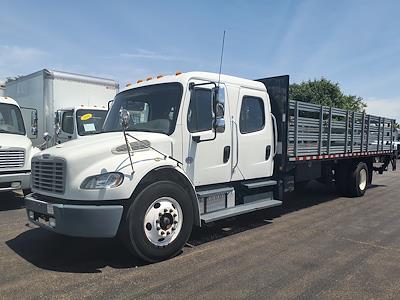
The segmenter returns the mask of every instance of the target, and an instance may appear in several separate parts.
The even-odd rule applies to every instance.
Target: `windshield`
[[[22,117],[20,110],[17,106],[3,103],[0,103],[0,133],[9,133],[14,134],[25,135],[25,129]]]
[[[142,131],[163,133],[169,135],[174,132],[182,95],[183,88],[181,83],[166,83],[141,87],[125,91],[117,95],[109,113],[107,117],[103,128],[105,132],[122,131],[120,115],[120,109],[124,107],[130,114],[129,128],[126,130],[133,131]]]
[[[82,109],[78,109],[76,113],[78,133],[81,136],[94,134],[102,132],[101,131],[108,111],[102,110],[96,110]]]

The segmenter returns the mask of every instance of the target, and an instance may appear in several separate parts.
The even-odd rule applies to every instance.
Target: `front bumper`
[[[23,189],[28,189],[30,188],[30,184],[31,172],[29,171],[25,171],[27,172],[15,173],[0,174],[0,192],[4,192],[9,191]],[[12,183],[19,183],[19,185],[16,184],[12,185]]]
[[[34,194],[30,194],[24,198],[29,221],[41,227],[63,235],[83,237],[110,238],[116,236],[123,212],[123,205],[78,205],[51,203],[44,200],[40,199],[40,195]]]

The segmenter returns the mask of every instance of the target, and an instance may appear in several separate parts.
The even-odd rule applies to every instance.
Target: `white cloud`
[[[161,60],[172,61],[183,60],[182,58],[170,55],[168,55],[156,52],[143,49],[136,49],[136,51],[132,53],[122,53],[121,52],[120,57],[129,58],[152,59],[150,60]]]
[[[396,98],[376,99],[377,98],[364,99],[367,104],[366,112],[369,114],[380,116],[384,117],[395,118],[398,123],[400,122],[400,97],[394,97]]]
[[[25,73],[29,73],[35,71],[40,67],[43,60],[47,57],[47,53],[39,49],[34,48],[30,47],[25,47],[5,45],[0,45],[0,77],[9,77],[17,75],[25,75]]]

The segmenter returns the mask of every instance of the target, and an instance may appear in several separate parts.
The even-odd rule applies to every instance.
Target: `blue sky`
[[[112,78],[122,84],[152,75],[173,73],[177,70],[217,71],[223,30],[227,30],[223,73],[248,78],[257,78],[271,75],[290,74],[292,82],[324,77],[339,82],[345,92],[362,96],[368,103],[367,112],[395,117],[400,121],[400,93],[397,87],[400,83],[400,1],[330,1],[318,0],[296,1],[132,1],[10,1],[0,0],[1,13],[0,24],[0,79],[10,76],[29,74],[42,68],[46,68]]]

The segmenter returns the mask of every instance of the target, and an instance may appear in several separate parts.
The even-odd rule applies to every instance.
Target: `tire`
[[[367,188],[368,188],[369,174],[368,168],[366,163],[362,162],[357,163],[359,164],[355,164],[351,171],[349,178],[348,185],[349,196],[354,197],[359,197],[364,195]]]
[[[193,207],[191,197],[185,189],[176,183],[169,181],[160,181],[151,184],[144,188],[133,201],[129,207],[123,222],[123,239],[125,244],[132,253],[142,259],[151,263],[167,259],[176,256],[182,249],[186,243],[192,230],[193,222]]]

